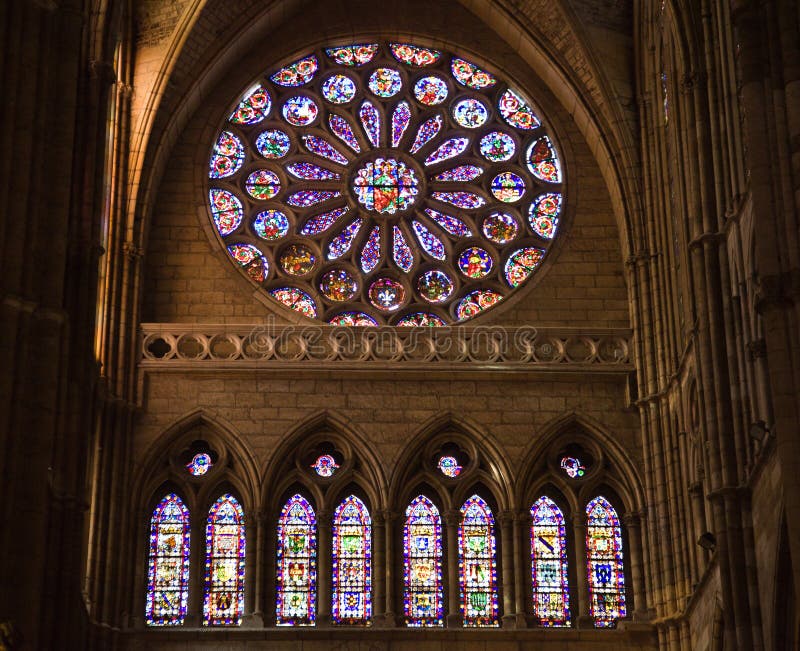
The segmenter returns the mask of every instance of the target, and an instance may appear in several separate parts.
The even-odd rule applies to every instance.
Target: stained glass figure
[[[530,510],[532,520],[531,529],[531,558],[533,609],[541,627],[570,627],[570,610],[566,539],[564,517],[558,506],[548,496],[541,496],[532,506]]]
[[[341,196],[340,192],[336,191],[308,190],[303,190],[287,196],[286,203],[292,206],[301,208],[315,205],[329,200]]]
[[[398,147],[409,125],[411,118],[411,113],[409,104],[405,101],[399,102],[392,115],[391,147]]]
[[[363,218],[357,218],[351,222],[337,235],[331,240],[328,246],[327,259],[334,260],[342,257],[349,251],[364,222]]]
[[[417,289],[421,297],[427,302],[436,304],[445,302],[453,292],[454,288],[454,284],[452,280],[445,272],[438,270],[430,270],[423,273],[419,278],[417,282]]]
[[[440,514],[433,502],[423,495],[419,495],[410,503],[405,513],[404,537],[404,612],[406,625],[413,627],[443,627],[442,539]]]
[[[307,149],[312,153],[341,165],[348,165],[348,159],[326,141],[322,138],[312,135],[303,135],[302,140]]]
[[[332,621],[337,624],[369,624],[372,612],[371,603],[371,518],[366,506],[358,497],[351,495],[341,502],[334,512],[332,539],[333,543],[332,564]]]
[[[452,58],[451,71],[457,82],[472,89],[479,90],[490,88],[496,84],[496,78],[492,75],[482,70],[475,65],[469,62],[459,58]]]
[[[182,500],[174,492],[165,496],[154,509],[150,522],[150,536],[148,570],[148,583],[146,607],[146,622],[148,626],[182,625],[186,614],[188,594],[190,537],[190,515]]]
[[[304,162],[297,162],[286,166],[286,170],[293,176],[301,180],[337,180],[341,178],[340,174],[323,168],[312,163]]]
[[[526,247],[516,251],[510,255],[505,265],[504,273],[507,283],[512,287],[517,287],[527,279],[541,262],[544,255],[544,250],[533,247]]]
[[[441,52],[434,50],[409,44],[404,44],[392,43],[390,46],[392,53],[397,60],[408,65],[420,67],[428,66],[436,63],[441,56]]]
[[[379,112],[372,103],[368,101],[364,101],[359,110],[359,116],[368,138],[373,147],[379,147],[381,136],[381,122]]]
[[[368,291],[369,299],[373,306],[384,312],[392,312],[397,310],[404,303],[406,294],[404,286],[398,281],[392,278],[383,277],[378,279],[371,284]]]
[[[329,117],[329,124],[332,132],[353,150],[357,153],[361,151],[361,148],[351,126],[346,119],[336,114],[331,113]]]
[[[400,228],[396,224],[393,228],[393,246],[392,251],[395,264],[401,269],[406,272],[410,271],[414,261],[412,252]]]
[[[554,238],[558,224],[558,218],[561,208],[562,198],[559,193],[547,193],[536,198],[531,204],[529,211],[529,222],[534,232],[541,237],[548,240]]]
[[[462,165],[442,172],[434,176],[434,180],[448,182],[468,182],[473,180],[480,176],[483,172],[482,168],[474,165]]]
[[[259,85],[249,92],[245,97],[231,115],[228,120],[235,124],[239,124],[250,125],[258,123],[264,120],[271,110],[271,100],[267,91]]]
[[[212,214],[215,225],[220,235],[224,237],[234,232],[239,226],[243,218],[243,209],[241,201],[232,193],[226,190],[216,189],[209,190],[209,196]]]
[[[589,502],[586,507],[587,521],[586,543],[587,547],[587,568],[590,598],[590,614],[594,618],[595,626],[599,628],[615,627],[617,620],[626,616],[625,589],[621,527],[616,511],[607,499],[602,496],[598,496]]]
[[[402,87],[402,78],[399,72],[390,68],[378,68],[369,76],[368,86],[371,92],[378,97],[383,98],[391,97],[399,93]]]
[[[473,495],[464,504],[461,509],[462,520],[458,529],[458,541],[460,601],[464,627],[494,627],[499,625],[496,565],[496,550],[493,513],[487,503],[477,495]]]
[[[313,508],[301,494],[295,494],[285,504],[280,515],[277,528],[276,621],[277,626],[309,626],[315,624],[316,614],[316,564],[317,560],[316,519]]]
[[[366,273],[369,273],[375,269],[380,259],[380,244],[381,238],[379,226],[374,226],[361,253],[360,262],[362,270]]]
[[[204,625],[240,625],[244,607],[245,558],[245,525],[242,507],[234,496],[226,493],[219,497],[209,511],[206,530],[205,590],[204,595]]]
[[[469,138],[459,137],[447,140],[426,158],[424,164],[430,166],[440,162],[457,156],[465,151],[469,144]]]
[[[413,154],[417,152],[438,134],[442,126],[443,121],[441,115],[437,115],[425,121],[420,127],[415,138],[415,140],[409,151]]]
[[[482,137],[479,142],[480,153],[488,160],[496,163],[510,160],[516,152],[516,144],[514,139],[508,134],[498,131],[491,131]]]
[[[462,468],[458,463],[457,459],[453,456],[445,455],[440,458],[437,465],[442,474],[450,478],[455,478],[460,475]]]
[[[211,159],[209,173],[209,178],[223,178],[228,177],[236,173],[242,166],[244,159],[244,148],[239,138],[229,131],[223,131],[219,136],[214,148],[214,153]]]
[[[414,170],[402,161],[392,158],[378,158],[374,161],[367,162],[357,173],[353,183],[353,189],[360,204],[367,209],[380,213],[391,214],[410,208],[418,192],[418,181]]]
[[[419,78],[414,85],[413,90],[416,99],[421,103],[428,106],[432,106],[440,104],[445,101],[448,95],[448,87],[445,81],[439,77],[434,75]]]
[[[490,308],[502,299],[501,295],[491,290],[482,289],[470,292],[456,305],[455,310],[456,317],[460,321],[471,318],[483,311]]]
[[[545,136],[531,143],[527,153],[527,165],[530,172],[540,180],[552,183],[557,183],[561,182],[561,176],[560,163],[549,139]]]
[[[282,158],[287,155],[290,149],[291,143],[289,136],[284,131],[277,129],[270,129],[261,133],[257,138],[255,144],[258,151],[264,158],[273,160]]]
[[[471,210],[479,208],[486,203],[484,198],[473,193],[465,192],[433,192],[430,197],[435,200],[451,204],[457,207],[467,210]]]
[[[299,244],[293,244],[285,249],[280,256],[279,263],[284,272],[293,276],[302,276],[306,275],[312,271],[316,262],[316,258],[312,251],[307,247]]]
[[[462,273],[469,278],[477,279],[482,278],[489,274],[493,266],[493,261],[491,255],[486,250],[479,247],[470,247],[461,252],[458,258],[458,266]]]
[[[498,199],[506,203],[515,203],[521,199],[525,191],[525,181],[518,175],[511,172],[504,172],[494,177],[491,183],[491,193]]]
[[[354,297],[358,290],[358,283],[349,272],[343,269],[332,269],[325,273],[320,280],[320,290],[325,298],[331,301],[338,302],[342,302],[350,300]]]
[[[318,116],[319,110],[315,102],[310,97],[299,95],[290,98],[285,102],[282,110],[282,114],[285,120],[290,124],[296,126],[307,126],[314,122]]]
[[[506,244],[515,238],[519,231],[519,226],[516,219],[511,214],[495,212],[486,217],[483,221],[482,230],[486,238],[495,243],[502,245]]]
[[[445,247],[442,241],[420,222],[416,220],[412,220],[412,226],[415,234],[423,249],[432,257],[438,260],[445,260],[446,256]]]
[[[328,48],[325,51],[327,56],[337,63],[344,66],[353,67],[361,66],[367,64],[373,59],[379,48],[379,44],[360,44]]]
[[[479,101],[472,98],[467,98],[457,102],[453,108],[453,118],[461,127],[472,129],[480,127],[488,120],[489,114],[484,104]]]
[[[271,76],[270,79],[275,84],[286,87],[295,87],[303,85],[311,81],[318,68],[318,62],[316,56],[312,55],[295,62],[283,68]]]
[[[334,104],[345,104],[351,101],[355,95],[357,90],[355,82],[346,75],[338,74],[329,77],[324,81],[321,89],[324,98],[328,101]]]
[[[300,232],[304,235],[317,235],[326,231],[342,216],[349,211],[349,207],[341,207],[317,215],[308,220],[302,228]]]
[[[259,249],[252,245],[239,243],[228,246],[228,251],[231,256],[239,265],[243,267],[250,278],[256,282],[261,282],[265,280],[269,271],[269,265],[267,260]]]
[[[472,232],[464,222],[455,217],[440,212],[430,208],[426,208],[425,213],[436,223],[451,235],[459,238],[472,236]]]
[[[187,471],[194,476],[202,476],[206,474],[213,465],[210,455],[204,452],[195,454],[189,463],[186,464]]]
[[[340,467],[336,462],[333,456],[329,454],[324,454],[319,456],[311,466],[320,477],[327,478],[333,476],[334,472]]]
[[[499,112],[509,125],[522,130],[530,130],[540,126],[540,122],[531,108],[519,94],[509,88],[501,97],[498,103]]]
[[[291,309],[311,318],[316,317],[317,313],[317,308],[315,302],[306,292],[294,287],[284,287],[270,290],[270,295],[283,304]]]
[[[272,241],[280,239],[287,234],[289,227],[289,220],[284,212],[276,210],[266,210],[257,214],[253,223],[253,229],[258,237],[263,239]]]
[[[358,326],[362,327],[366,326],[371,327],[377,327],[379,324],[374,318],[367,314],[362,312],[344,312],[332,317],[329,321],[330,324],[336,326]]]
[[[442,318],[435,314],[423,312],[416,312],[405,315],[398,320],[396,325],[402,327],[442,327],[446,325],[445,321]]]
[[[566,456],[561,459],[560,466],[569,477],[573,479],[583,477],[585,473],[585,467],[578,458]]]
[[[246,190],[253,198],[261,200],[266,200],[274,198],[280,191],[281,185],[279,177],[273,172],[261,169],[254,172],[249,175],[246,181]]]

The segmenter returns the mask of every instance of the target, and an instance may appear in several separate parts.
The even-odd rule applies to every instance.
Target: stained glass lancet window
[[[406,509],[404,531],[404,613],[407,626],[418,627],[443,626],[442,550],[441,518],[438,510],[431,500],[423,495],[418,495]]]
[[[548,496],[542,496],[531,507],[531,546],[533,609],[540,625],[546,627],[562,627],[570,625],[569,593],[567,569],[567,556],[564,517],[558,506]]]
[[[270,69],[231,105],[209,147],[207,199],[209,216],[232,262],[273,299],[309,318],[340,326],[443,326],[472,318],[508,297],[535,275],[557,235],[564,195],[564,169],[554,140],[532,100],[481,65],[414,43],[350,43],[298,54],[286,67]],[[325,254],[308,257],[303,267],[280,264],[289,245]]]
[[[473,627],[483,627],[498,626],[498,605],[496,563],[496,544],[494,532],[494,518],[489,506],[479,495],[472,495],[461,508],[462,519],[458,531],[458,550],[461,612],[464,626]]]
[[[586,507],[587,521],[586,543],[587,547],[587,567],[590,596],[590,613],[594,620],[596,627],[614,627],[618,619],[626,615],[621,527],[617,513],[608,500],[602,496],[598,496],[589,502]]]
[[[371,616],[371,517],[365,504],[356,495],[350,495],[341,502],[334,512],[332,539],[333,546],[332,561],[332,620],[338,624],[368,624]]]
[[[282,510],[278,524],[277,545],[277,589],[276,620],[277,626],[304,625],[314,625],[316,617],[316,518],[313,508],[302,495],[296,494],[287,501]]]
[[[146,621],[149,626],[182,624],[186,614],[188,590],[190,538],[190,514],[180,497],[173,493],[169,493],[161,500],[153,511],[150,523],[150,545],[148,567],[148,584],[146,610]]]
[[[245,539],[245,528],[243,508],[233,495],[226,493],[219,497],[210,509],[206,529],[206,566],[204,612],[204,625],[240,625],[244,607]]]

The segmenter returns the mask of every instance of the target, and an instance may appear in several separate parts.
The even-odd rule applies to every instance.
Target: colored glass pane
[[[493,261],[491,255],[485,250],[479,247],[469,247],[462,252],[458,258],[458,266],[462,273],[469,278],[477,279],[484,277],[489,274],[493,266]]]
[[[255,124],[264,120],[271,110],[271,100],[268,92],[260,86],[256,86],[239,104],[229,118],[229,121],[235,124],[243,124],[248,125]]]
[[[479,101],[472,98],[467,98],[457,102],[453,108],[453,118],[461,127],[473,129],[480,127],[488,120],[489,114],[484,104]]]
[[[236,173],[241,167],[244,160],[244,148],[239,138],[229,131],[223,131],[219,136],[214,147],[214,152],[211,158],[209,169],[209,178],[223,178],[228,177]]]
[[[362,250],[360,260],[361,268],[365,273],[369,273],[375,269],[380,259],[380,246],[381,238],[379,226],[374,226]]]
[[[519,201],[522,197],[525,191],[525,184],[523,179],[518,175],[511,172],[504,172],[494,177],[491,183],[491,192],[496,198],[505,203],[513,203]]]
[[[379,44],[359,44],[327,48],[325,51],[327,56],[337,63],[344,66],[353,67],[365,65],[373,59],[379,48]]]
[[[294,287],[283,287],[275,289],[269,291],[270,295],[280,302],[291,309],[311,318],[316,317],[317,313],[316,303],[306,292]]]
[[[337,326],[368,326],[375,327],[379,325],[375,319],[367,314],[362,312],[343,312],[329,319],[329,324]]]
[[[560,164],[551,143],[549,139],[545,136],[533,142],[528,149],[527,154],[527,165],[530,172],[540,180],[552,183],[561,183],[561,175]]]
[[[429,166],[454,157],[464,152],[469,144],[469,139],[462,137],[448,139],[444,142],[425,159],[424,164]]]
[[[301,494],[295,494],[285,504],[280,515],[277,528],[276,621],[277,626],[306,626],[314,624],[316,617],[316,565],[317,559],[316,520],[314,510],[307,500]]]
[[[349,207],[342,207],[325,212],[315,216],[308,220],[302,228],[300,232],[304,235],[316,235],[327,231],[338,219],[349,211]]]
[[[205,562],[204,625],[240,625],[244,607],[245,555],[245,527],[243,510],[236,498],[230,494],[224,494],[216,500],[209,512],[206,529],[206,558]]]
[[[456,237],[471,237],[472,233],[466,224],[457,218],[440,212],[430,208],[426,208],[425,212],[428,216],[431,219],[450,234]]]
[[[310,273],[315,266],[316,258],[310,249],[302,245],[294,244],[285,249],[280,256],[279,264],[285,273],[295,276],[301,276]]]
[[[455,478],[461,473],[462,467],[458,462],[454,456],[442,456],[439,460],[437,466],[444,475],[451,478]]]
[[[365,132],[369,140],[373,147],[377,147],[380,145],[381,131],[381,125],[380,116],[374,105],[368,101],[364,101],[359,110],[359,116]]]
[[[498,102],[498,109],[501,115],[506,121],[510,125],[522,130],[530,130],[540,126],[540,122],[531,108],[519,94],[509,88],[501,97]]]
[[[547,627],[565,627],[570,625],[570,609],[567,567],[567,553],[564,517],[557,505],[548,496],[542,496],[532,506],[530,510],[532,521],[530,534],[533,610],[540,626]]]
[[[571,478],[579,478],[584,476],[585,472],[585,467],[578,458],[566,456],[562,458],[560,465],[561,469]]]
[[[516,144],[513,138],[508,134],[498,131],[492,131],[483,136],[479,142],[480,153],[488,160],[492,162],[501,162],[510,160],[514,155],[516,151]]]
[[[586,543],[587,549],[587,569],[590,597],[590,614],[594,618],[595,626],[601,628],[614,627],[618,619],[626,617],[626,608],[621,527],[616,511],[606,498],[599,496],[589,502],[586,507],[587,521]]]
[[[257,138],[255,144],[258,151],[265,159],[279,159],[284,157],[289,152],[291,144],[290,138],[285,132],[278,129],[272,129],[262,132]]]
[[[229,191],[218,189],[211,189],[209,192],[209,197],[213,219],[216,227],[220,235],[224,237],[230,234],[238,228],[243,218],[243,209],[241,201]]]
[[[320,290],[325,297],[331,301],[340,302],[347,301],[353,298],[358,290],[358,283],[349,272],[342,269],[332,269],[324,274],[321,278],[320,283]]]
[[[468,294],[456,305],[455,312],[456,316],[459,321],[465,320],[473,317],[485,310],[491,307],[501,300],[502,296],[495,291],[485,290],[476,290]]]
[[[267,240],[276,240],[282,238],[287,234],[289,227],[289,220],[284,212],[276,210],[266,210],[257,214],[253,223],[253,229],[258,237]]]
[[[316,104],[311,98],[304,96],[295,96],[288,99],[284,104],[282,110],[282,114],[285,120],[290,124],[296,126],[307,126],[316,120],[319,110]]]
[[[548,240],[554,238],[558,224],[558,216],[561,210],[562,196],[557,193],[547,193],[536,198],[532,203],[529,210],[529,222],[534,232],[541,237]]]
[[[207,453],[199,453],[194,455],[190,462],[186,464],[187,471],[194,476],[201,476],[206,474],[213,464],[210,455]]]
[[[311,163],[305,162],[297,162],[286,166],[286,170],[295,177],[302,180],[336,180],[342,177],[341,175]]]
[[[413,169],[400,160],[392,158],[379,158],[374,161],[366,163],[357,173],[353,183],[353,189],[360,204],[367,209],[380,213],[391,214],[408,209],[413,203],[418,191],[418,181]]]
[[[408,65],[422,67],[434,64],[441,56],[441,52],[434,50],[409,44],[404,44],[392,43],[390,46],[392,53],[397,60]]]
[[[421,148],[437,135],[441,128],[443,123],[441,115],[436,115],[423,123],[417,132],[414,143],[412,145],[409,151],[413,154],[420,150]]]
[[[267,277],[269,268],[268,262],[259,249],[252,245],[246,244],[233,244],[228,246],[228,251],[231,256],[239,265],[243,267],[250,278],[257,282],[262,282]]]
[[[326,478],[331,477],[340,466],[336,462],[333,456],[328,454],[324,454],[319,456],[311,466],[320,477]]]
[[[267,200],[273,198],[280,192],[281,186],[279,177],[273,172],[266,170],[257,170],[248,176],[245,186],[247,191],[253,198],[261,200]]]
[[[526,247],[516,251],[510,255],[505,265],[504,272],[506,280],[511,287],[517,287],[527,279],[540,263],[544,255],[544,251],[533,247]]]
[[[445,302],[450,296],[454,289],[454,284],[451,278],[445,272],[438,270],[431,270],[423,273],[419,278],[417,282],[417,289],[421,297],[427,302],[436,304]]]
[[[432,192],[431,198],[438,201],[445,202],[466,210],[471,210],[479,208],[487,202],[481,196],[467,192]]]
[[[406,625],[414,627],[443,627],[442,537],[441,532],[441,519],[438,509],[427,497],[420,495],[413,500],[406,510],[404,528],[404,612]]]
[[[442,327],[446,325],[445,321],[442,318],[435,314],[423,312],[418,312],[405,315],[398,320],[396,325],[402,327]]]
[[[473,165],[462,165],[452,169],[444,171],[434,176],[434,180],[448,182],[468,182],[473,180],[480,176],[483,171],[480,167]]]
[[[395,264],[401,269],[406,272],[410,271],[414,261],[412,252],[400,228],[396,224],[393,228],[393,247],[392,251]]]
[[[428,254],[438,260],[444,260],[446,256],[445,248],[443,242],[419,221],[413,220],[412,225],[415,234],[420,244]]]
[[[176,494],[170,493],[165,496],[154,509],[150,522],[150,535],[148,569],[148,584],[145,616],[147,625],[154,626],[183,624],[186,613],[188,593],[190,537],[190,518],[188,510]]]
[[[492,213],[484,219],[482,226],[482,230],[486,238],[495,243],[502,245],[507,243],[514,239],[518,234],[519,228],[517,221],[513,216],[505,213]]]
[[[474,495],[464,503],[461,509],[461,522],[458,528],[459,583],[460,591],[460,604],[464,627],[489,627],[498,626],[498,605],[496,563],[496,547],[494,531],[494,520],[490,507],[480,496]]]
[[[269,78],[275,84],[286,87],[295,87],[303,85],[311,81],[318,68],[318,62],[316,56],[312,55],[301,59],[281,69]]]
[[[401,282],[391,278],[379,278],[370,285],[368,293],[370,302],[378,309],[385,312],[392,312],[397,310],[405,300],[406,292]]]
[[[354,151],[358,153],[361,151],[361,148],[351,126],[346,119],[336,114],[330,114],[329,119],[329,124],[332,132]]]
[[[364,222],[363,218],[357,218],[349,224],[337,235],[332,239],[328,246],[327,258],[330,260],[335,260],[345,255],[350,249]]]
[[[334,104],[344,104],[350,102],[356,94],[356,83],[346,75],[337,74],[329,77],[324,81],[321,89],[324,98],[328,101]]]
[[[368,87],[372,93],[381,98],[386,98],[391,97],[399,93],[402,87],[402,78],[399,72],[390,68],[377,68],[370,76],[368,82]]]
[[[368,624],[371,616],[371,518],[366,506],[358,497],[351,495],[342,501],[334,512],[332,538],[333,545],[332,562],[332,619],[335,624]]]
[[[341,196],[340,192],[335,191],[303,190],[290,195],[286,198],[286,203],[292,206],[301,208],[315,205],[329,200]]]
[[[415,83],[413,89],[414,95],[420,103],[430,106],[436,105],[441,103],[448,97],[448,87],[445,81],[438,76],[431,75],[419,78]]]
[[[318,136],[308,135],[304,135],[302,138],[304,144],[308,150],[312,153],[336,163],[343,165],[348,165],[348,159],[326,141]]]
[[[411,117],[410,105],[405,101],[401,101],[396,107],[392,116],[392,120],[391,147],[398,147],[401,140],[409,125]]]
[[[492,75],[482,70],[474,64],[459,58],[453,58],[451,65],[451,72],[458,83],[473,89],[478,90],[490,88],[496,84],[496,78]]]

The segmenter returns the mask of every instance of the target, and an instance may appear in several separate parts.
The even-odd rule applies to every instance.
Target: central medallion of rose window
[[[418,193],[418,180],[414,171],[404,163],[394,158],[379,158],[368,162],[358,170],[353,181],[353,189],[359,203],[365,208],[379,213],[390,214],[409,209],[413,204]]]

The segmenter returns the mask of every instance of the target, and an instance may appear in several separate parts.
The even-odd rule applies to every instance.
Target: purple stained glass
[[[529,222],[534,232],[539,236],[545,239],[552,239],[555,235],[558,224],[558,216],[561,210],[562,198],[561,194],[555,193],[547,193],[536,198],[532,203],[529,210]]]
[[[472,495],[461,508],[462,520],[458,530],[458,547],[460,596],[463,625],[467,627],[495,627],[499,625],[498,618],[497,572],[496,563],[496,544],[494,532],[494,520],[490,507],[480,496]]]
[[[286,166],[287,172],[299,179],[304,180],[337,180],[341,178],[340,174],[307,162],[297,162]]]
[[[416,312],[401,317],[397,322],[397,326],[404,327],[443,327],[447,325],[442,318],[435,314],[423,312]]]
[[[329,319],[328,323],[335,326],[350,326],[373,327],[377,327],[379,324],[374,318],[363,312],[352,312],[344,312],[334,316]]]
[[[471,237],[472,233],[468,226],[458,218],[442,213],[431,208],[425,208],[425,212],[427,216],[451,235],[455,237]]]
[[[316,617],[316,567],[317,555],[316,522],[314,510],[306,499],[300,494],[296,494],[287,501],[282,510],[277,526],[276,619],[276,626],[309,626],[314,624]]]
[[[413,253],[399,227],[395,225],[393,228],[393,247],[392,251],[395,264],[401,269],[406,272],[410,271],[414,261]]]
[[[544,250],[532,247],[526,247],[516,251],[510,255],[505,265],[504,273],[507,283],[513,288],[517,287],[525,281],[538,266],[544,256]]]
[[[412,220],[412,226],[415,234],[423,249],[431,256],[438,260],[445,260],[446,256],[445,246],[442,241],[420,222],[416,220]]]
[[[544,136],[531,144],[527,152],[527,166],[531,173],[539,179],[551,183],[561,183],[561,173],[560,164],[557,156],[548,137]]]
[[[558,506],[548,496],[542,496],[531,506],[531,529],[530,533],[533,610],[540,626],[547,627],[569,627],[570,621],[567,552],[564,516]]]
[[[478,90],[490,88],[496,84],[496,78],[492,75],[482,70],[475,65],[469,62],[459,58],[453,58],[451,65],[451,71],[456,81],[462,85]]]
[[[479,147],[482,156],[491,162],[502,162],[510,160],[516,152],[516,144],[514,139],[508,134],[498,131],[492,131],[483,136],[480,140]]]
[[[333,456],[328,454],[324,454],[319,456],[311,466],[311,468],[315,470],[316,474],[325,478],[331,477],[340,466],[336,462]]]
[[[317,235],[326,231],[343,215],[349,211],[349,207],[342,207],[325,212],[315,216],[308,220],[299,232],[304,235]]]
[[[441,518],[435,505],[424,495],[420,495],[411,502],[405,513],[404,536],[404,612],[406,624],[411,627],[440,627],[444,626],[442,564],[442,543]]]
[[[347,271],[343,269],[333,269],[328,271],[321,277],[319,285],[320,291],[328,300],[336,302],[342,302],[351,300],[356,294],[358,290],[358,284],[355,278]]]
[[[457,102],[454,106],[452,111],[454,120],[462,127],[472,129],[482,126],[488,120],[489,114],[487,109],[483,103],[473,98],[466,98]]]
[[[413,169],[401,161],[391,158],[379,158],[374,161],[366,163],[363,167],[359,169],[353,181],[353,189],[360,204],[369,210],[384,214],[392,214],[409,208],[413,203],[418,193],[418,181]]]
[[[327,256],[329,260],[338,259],[347,253],[350,249],[364,221],[362,218],[357,218],[349,224],[337,235],[332,239],[328,246],[328,251]]]
[[[290,205],[297,207],[307,207],[321,203],[337,197],[341,196],[341,192],[335,191],[304,190],[295,193],[289,196],[286,201]]]
[[[264,120],[271,110],[271,101],[268,92],[259,85],[246,96],[240,103],[229,118],[229,121],[235,124],[255,124]]]
[[[257,214],[253,222],[253,229],[257,236],[262,239],[272,241],[277,240],[283,237],[288,233],[289,227],[289,220],[284,212],[277,210],[266,210]]]
[[[275,84],[286,87],[295,87],[303,85],[307,83],[312,79],[318,68],[318,62],[316,56],[312,55],[301,59],[281,69],[269,78]]]
[[[422,77],[414,84],[413,91],[417,101],[425,105],[430,106],[438,105],[445,101],[448,95],[448,87],[445,81],[440,77],[433,75]]]
[[[610,628],[616,626],[617,620],[626,616],[625,586],[621,526],[615,509],[606,498],[599,496],[589,502],[586,507],[587,523],[586,531],[587,569],[590,597],[590,613],[594,620],[596,628]]]
[[[290,138],[284,131],[277,129],[272,129],[262,132],[257,138],[255,144],[258,151],[265,159],[278,159],[282,158],[289,152],[291,144]]]
[[[213,626],[230,625],[240,625],[244,609],[245,557],[246,546],[244,512],[239,502],[233,495],[226,493],[219,497],[209,511],[206,529],[206,565],[203,616],[203,624]]]
[[[385,312],[392,312],[398,310],[405,300],[406,294],[404,286],[398,281],[392,278],[385,277],[376,279],[370,286],[368,292],[368,296],[371,303],[377,308]]]
[[[375,269],[379,262],[380,258],[380,251],[381,241],[380,226],[374,226],[370,233],[361,253],[360,260],[361,268],[365,273],[369,273]]]
[[[371,593],[371,518],[366,506],[357,496],[351,494],[341,502],[334,512],[332,532],[332,604],[331,615],[334,624],[368,625],[372,614]]]
[[[399,72],[391,68],[377,68],[370,76],[368,82],[368,86],[372,93],[379,97],[384,98],[391,97],[399,93],[402,87],[402,78]]]
[[[381,136],[381,124],[380,115],[378,111],[372,103],[368,101],[364,101],[359,110],[359,116],[365,132],[371,144],[375,147],[379,147]]]
[[[452,456],[447,455],[440,457],[437,466],[444,475],[450,478],[456,478],[461,473],[462,467],[458,462],[456,458]]]
[[[158,504],[151,515],[148,566],[148,584],[146,604],[146,622],[148,626],[182,625],[187,611],[188,592],[190,540],[190,514],[180,497],[174,493],[168,493]]]
[[[501,201],[507,203],[513,203],[519,201],[525,192],[525,181],[518,175],[511,172],[504,172],[495,176],[491,183],[491,191],[494,196]]]
[[[245,185],[247,191],[253,198],[261,200],[266,200],[274,198],[280,191],[281,185],[279,177],[273,172],[261,169],[251,173],[247,178]]]
[[[466,210],[470,210],[479,208],[485,204],[485,200],[480,196],[472,193],[464,192],[433,192],[431,198],[435,200],[451,204]]]
[[[357,153],[361,151],[361,148],[350,124],[346,119],[336,114],[330,114],[329,119],[329,124],[332,132]]]
[[[305,292],[295,287],[283,287],[275,289],[269,291],[270,295],[283,304],[293,310],[298,312],[304,316],[311,318],[317,317],[317,309],[316,304],[312,298]]]
[[[493,266],[493,261],[491,256],[486,250],[479,247],[469,247],[462,252],[458,258],[458,266],[462,273],[469,278],[476,279],[482,278],[486,276],[490,273]]]
[[[289,123],[295,126],[307,126],[314,122],[318,116],[319,110],[315,102],[310,97],[299,95],[290,98],[285,102],[282,111],[284,119]]]
[[[391,132],[392,147],[398,147],[401,140],[410,123],[411,115],[409,103],[405,101],[401,101],[396,107],[392,116],[392,134]]]
[[[240,139],[231,132],[223,130],[220,134],[214,147],[214,151],[209,166],[209,178],[224,178],[234,175],[241,167],[244,160],[244,147]]]
[[[480,176],[483,172],[482,168],[474,165],[462,165],[440,173],[434,176],[434,180],[448,182],[468,182],[473,180]]]
[[[465,151],[469,144],[469,139],[465,137],[455,137],[447,140],[443,143],[425,159],[424,165],[430,166],[457,156]]]
[[[226,190],[216,189],[209,190],[209,198],[212,214],[216,228],[221,236],[227,236],[236,230],[239,226],[243,218],[243,209],[241,201],[232,193]]]
[[[447,274],[439,270],[431,270],[423,273],[419,278],[417,282],[417,290],[420,296],[427,302],[436,304],[445,302],[449,299],[453,292],[454,288],[454,282]]]
[[[231,256],[245,271],[250,278],[256,282],[263,282],[266,278],[268,274],[269,268],[268,262],[259,249],[252,245],[246,244],[235,244],[228,246],[228,251]]]
[[[509,88],[501,97],[498,102],[498,108],[501,115],[506,121],[510,125],[522,130],[530,130],[540,126],[540,122],[531,108],[519,94]]]
[[[375,44],[360,44],[327,48],[325,51],[327,56],[340,65],[351,67],[355,67],[364,65],[370,62],[378,51],[379,46],[376,42]]]
[[[413,154],[417,152],[438,134],[442,126],[443,121],[441,115],[436,115],[423,123],[417,132],[414,142],[409,151]]]
[[[334,104],[344,104],[350,102],[356,94],[356,85],[350,77],[340,74],[329,76],[322,85],[322,94],[326,100]]]
[[[189,463],[186,464],[187,471],[194,476],[202,476],[206,474],[213,465],[210,455],[204,452],[195,454]]]
[[[302,139],[305,146],[310,152],[340,165],[347,165],[349,160],[325,140],[320,137],[312,135],[303,135]]]
[[[470,292],[456,305],[455,312],[456,316],[459,321],[465,320],[475,316],[499,302],[503,297],[498,293],[491,290],[482,289]]]
[[[573,479],[583,477],[586,469],[579,459],[575,457],[566,456],[561,459],[560,466],[569,477]]]
[[[399,61],[408,65],[420,67],[428,66],[436,63],[441,56],[441,52],[434,50],[409,44],[391,43],[390,48],[394,57]]]
[[[486,217],[483,221],[482,228],[482,232],[486,238],[495,243],[502,245],[508,243],[516,237],[519,231],[519,226],[517,221],[513,216],[506,213],[495,212]]]

